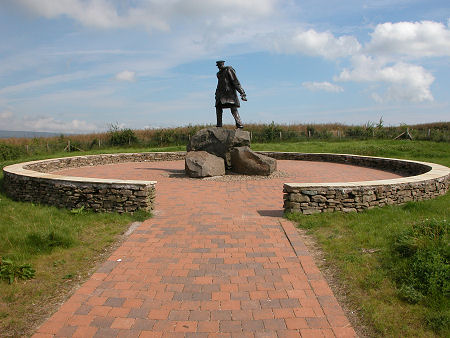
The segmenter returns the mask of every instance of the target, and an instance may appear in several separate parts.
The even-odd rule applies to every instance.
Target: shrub
[[[133,130],[129,129],[122,129],[116,124],[111,124],[108,133],[108,143],[113,146],[121,146],[134,144],[138,142],[138,139]]]
[[[0,144],[0,161],[14,160],[20,157],[25,154],[24,150],[17,146],[10,145],[4,144]]]
[[[280,126],[274,124],[273,120],[272,123],[264,127],[263,130],[264,139],[266,142],[270,142],[275,140],[279,140],[280,138],[280,132],[282,132],[282,130]]]

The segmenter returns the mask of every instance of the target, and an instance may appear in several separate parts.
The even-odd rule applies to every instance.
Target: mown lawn
[[[446,195],[430,201],[413,202],[400,206],[389,206],[360,213],[343,214],[339,213],[331,213],[311,215],[291,214],[287,217],[294,221],[317,241],[325,256],[324,268],[328,267],[335,271],[339,284],[344,287],[351,307],[362,315],[362,321],[372,329],[375,335],[398,337],[419,336],[426,337],[439,336],[450,337],[450,267],[449,263],[450,193]],[[450,148],[448,143],[397,141],[384,141],[373,141],[315,142],[276,144],[258,144],[252,147],[259,150],[344,153],[401,158],[432,162],[450,166]]]

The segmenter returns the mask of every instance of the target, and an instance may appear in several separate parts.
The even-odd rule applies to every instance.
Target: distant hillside
[[[0,138],[30,138],[49,137],[58,136],[61,134],[59,133],[42,132],[22,131],[8,131],[0,130]]]

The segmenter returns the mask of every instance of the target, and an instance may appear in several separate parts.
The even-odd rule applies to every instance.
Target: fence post
[[[311,136],[311,132],[312,131],[308,130],[308,135],[309,139]]]
[[[98,139],[98,143],[99,149],[101,146],[101,141],[102,140]]]
[[[250,131],[250,140],[252,140],[252,131]]]
[[[47,152],[49,152],[49,146],[48,141],[46,144]]]
[[[28,155],[29,153],[29,145],[26,145],[26,151]]]
[[[280,131],[279,134],[280,140],[282,140],[282,131]]]
[[[431,138],[431,130],[429,127],[428,132],[428,138]]]

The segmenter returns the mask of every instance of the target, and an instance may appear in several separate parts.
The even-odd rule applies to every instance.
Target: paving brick
[[[219,331],[219,321],[215,320],[210,320],[212,321],[198,321],[197,328],[197,332],[215,333]]]
[[[242,329],[245,331],[256,332],[254,331],[260,330],[264,330],[264,324],[263,320],[243,320],[242,323]]]
[[[355,333],[292,224],[282,218],[282,188],[285,178],[225,182],[185,179],[170,175],[184,169],[184,161],[164,161],[160,162],[125,163],[103,166],[67,169],[71,175],[107,178],[157,180],[156,211],[154,217],[142,223],[74,295],[64,304],[57,313],[37,330],[37,334],[62,334],[83,336],[100,336],[183,337],[298,337],[302,334],[311,335],[352,337]],[[301,179],[305,182],[341,180],[343,176],[362,181],[368,171],[343,165],[289,161],[278,161],[279,169],[288,173],[293,181]],[[305,176],[304,168],[314,168]]]

